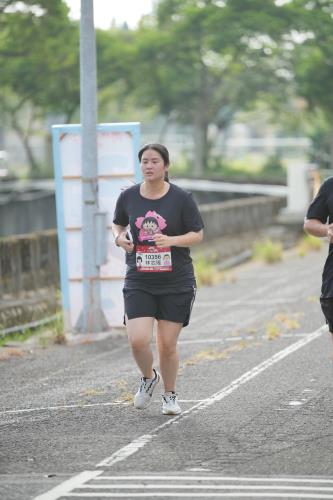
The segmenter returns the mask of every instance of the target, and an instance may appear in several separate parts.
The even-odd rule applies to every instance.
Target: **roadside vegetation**
[[[299,257],[303,257],[307,254],[312,251],[318,251],[322,248],[323,244],[323,243],[322,239],[308,234],[305,234],[299,242],[297,246],[297,250]]]
[[[64,328],[62,315],[60,312],[52,322],[33,328],[28,328],[18,332],[9,333],[0,337],[0,347],[11,346],[15,345],[17,343],[23,343],[27,341],[32,337],[36,338],[39,346],[43,348],[53,344],[66,344],[66,337],[64,332]]]
[[[268,340],[274,340],[280,336],[280,335],[289,331],[297,330],[301,327],[299,320],[300,314],[298,313],[289,314],[283,313],[279,313],[274,316],[274,318],[266,324],[265,331],[265,338]]]
[[[194,260],[194,269],[196,278],[197,286],[212,286],[224,280],[224,274],[220,271],[215,263],[207,258],[208,257],[200,256]]]
[[[272,264],[281,261],[283,257],[283,246],[281,242],[277,241],[273,241],[270,239],[265,239],[267,240],[258,241],[254,243],[253,248],[253,259],[260,260],[268,264]]]
[[[262,177],[285,179],[285,168],[279,147],[273,149],[270,157],[259,163],[252,155],[240,159],[237,151],[231,160],[225,149],[225,141],[234,123],[250,125],[252,138],[259,138],[268,130],[277,137],[308,137],[312,145],[308,151],[309,160],[326,168],[333,165],[332,129],[333,83],[330,61],[333,57],[332,33],[333,29],[332,9],[326,2],[255,0],[249,2],[197,0],[161,0],[154,2],[153,13],[145,16],[136,28],[112,24],[108,30],[96,29],[98,79],[99,122],[139,121],[144,124],[159,123],[153,130],[155,140],[163,142],[171,125],[193,136],[191,141],[184,140],[184,162],[179,162],[178,171],[187,171],[192,176],[252,176],[259,172]],[[79,23],[70,19],[69,10],[64,0],[8,0],[0,3],[1,38],[0,43],[0,111],[4,130],[14,131],[27,159],[27,169],[23,172],[15,165],[9,165],[13,176],[24,175],[31,178],[53,176],[51,158],[41,159],[33,145],[37,137],[43,137],[48,145],[50,140],[49,123],[56,119],[63,123],[78,123],[80,95],[79,62]]]
[[[214,158],[209,162],[207,167],[204,172],[204,177],[214,180],[222,180],[240,182],[259,182],[277,184],[286,184],[287,180],[287,166],[279,157],[274,155],[267,158],[263,158],[259,155],[253,155],[247,154],[238,159],[228,159]],[[192,159],[188,158],[182,158],[174,163],[172,167],[172,175],[178,177],[193,177]]]

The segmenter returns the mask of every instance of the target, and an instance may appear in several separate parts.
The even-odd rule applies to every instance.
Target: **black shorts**
[[[320,302],[322,311],[325,317],[327,323],[329,327],[329,331],[333,334],[333,298],[320,298]]]
[[[184,327],[188,325],[195,297],[196,289],[194,288],[182,293],[162,294],[156,294],[136,289],[123,289],[125,311],[125,315],[130,319],[142,317],[152,317],[158,320],[165,320],[182,324]]]

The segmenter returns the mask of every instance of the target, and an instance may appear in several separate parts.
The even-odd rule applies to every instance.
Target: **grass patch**
[[[224,277],[223,273],[217,269],[216,265],[205,257],[201,256],[194,260],[194,268],[196,279],[197,285],[200,286],[205,285],[212,286],[222,281]]]
[[[270,239],[265,239],[267,240],[259,241],[255,242],[253,246],[253,258],[263,261],[268,264],[275,263],[281,261],[283,257],[283,247],[281,242],[274,242]]]
[[[270,321],[266,326],[266,338],[269,340],[273,340],[280,336],[281,332],[280,328],[279,328],[278,324],[273,321]]]
[[[232,353],[240,351],[245,348],[250,344],[245,340],[241,340],[235,344],[226,348],[222,350],[214,349],[207,349],[200,351],[195,354],[190,358],[186,359],[183,364],[185,366],[193,366],[199,363],[207,361],[214,361],[225,360],[229,358]]]
[[[322,239],[308,234],[307,234],[302,237],[302,238],[298,244],[297,248],[297,252],[300,257],[303,257],[310,252],[315,251],[319,251],[322,247],[322,243],[323,245]]]
[[[275,320],[281,323],[287,330],[291,330],[298,329],[300,328],[300,324],[297,318],[296,319],[297,314],[290,315],[282,313],[275,315]]]
[[[66,334],[65,336],[63,321],[63,317],[59,315],[54,321],[43,328],[40,334],[38,341],[40,348],[47,348],[48,346],[53,344],[64,345],[67,343]]]
[[[297,313],[291,315],[283,313],[279,313],[274,316],[273,320],[267,323],[265,329],[265,336],[267,340],[273,340],[279,337],[284,331],[288,331],[295,330],[299,329],[301,325],[297,318],[301,314]]]
[[[115,386],[120,392],[119,396],[117,398],[114,402],[119,403],[124,403],[133,404],[134,402],[134,397],[133,393],[129,390],[127,382],[123,379],[120,379],[115,382]]]
[[[38,338],[38,342],[40,346],[44,348],[51,344],[66,344],[66,339],[64,331],[63,319],[62,314],[59,313],[55,319],[49,323],[44,324],[37,327],[27,328],[21,331],[17,332],[9,333],[5,335],[0,337],[0,347],[2,347],[12,343],[22,343],[26,342],[29,338],[34,337]]]
[[[62,344],[62,345],[67,343],[66,336],[64,330],[64,326],[63,315],[59,314],[55,320],[51,323],[50,327],[52,334],[51,336],[53,343],[58,344]]]
[[[80,396],[83,397],[90,397],[104,395],[105,393],[105,391],[103,390],[99,390],[91,388],[89,388],[82,391],[81,390]]]
[[[15,343],[24,342],[30,338],[32,336],[36,334],[36,331],[32,331],[32,329],[26,329],[20,332],[11,333],[0,337],[0,347],[6,346],[7,344],[11,343]]]

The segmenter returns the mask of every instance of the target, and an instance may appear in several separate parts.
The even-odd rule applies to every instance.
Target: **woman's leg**
[[[182,324],[164,320],[159,320],[157,328],[157,345],[159,356],[159,361],[160,371],[164,382],[165,392],[175,391],[176,380],[179,364],[179,358],[177,350],[177,342],[179,334],[182,328]]]
[[[153,332],[153,324],[154,318],[150,317],[142,317],[129,320],[126,317],[127,332],[130,345],[132,350],[133,356],[141,372],[143,377],[150,378],[154,376],[152,368],[153,368],[153,355],[151,347],[151,343]]]

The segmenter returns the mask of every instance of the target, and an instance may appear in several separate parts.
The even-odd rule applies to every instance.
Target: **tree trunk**
[[[208,156],[208,124],[203,114],[201,114],[199,110],[197,110],[193,126],[194,151],[193,166],[193,177],[202,177],[207,166]]]
[[[36,160],[29,142],[29,136],[20,126],[17,121],[15,116],[12,116],[12,124],[13,128],[17,134],[22,143],[24,149],[28,160],[30,173],[31,177],[37,177],[40,172],[40,163]]]
[[[200,77],[200,84],[194,112],[193,126],[194,126],[193,132],[194,144],[194,164],[193,173],[195,177],[202,177],[203,173],[207,169],[207,165],[209,153],[208,130],[210,119],[210,110],[211,106],[210,97],[210,88],[209,83],[208,70],[202,60],[201,62]]]
[[[175,118],[175,112],[173,111],[171,111],[167,116],[159,132],[158,138],[158,142],[160,143],[164,143],[165,139],[169,126]]]
[[[331,132],[330,149],[330,166],[333,171],[333,115],[332,113],[331,126]]]

